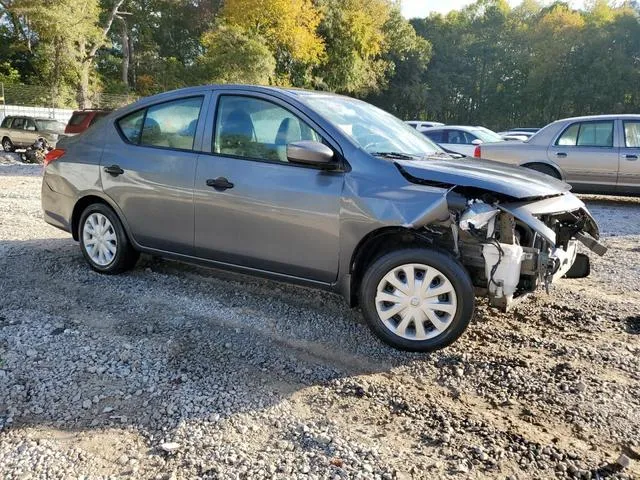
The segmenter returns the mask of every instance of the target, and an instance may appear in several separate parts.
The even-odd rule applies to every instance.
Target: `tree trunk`
[[[123,53],[122,72],[122,80],[128,91],[129,87],[129,77],[130,55],[130,43],[127,24],[125,19],[121,17],[117,17],[122,21],[123,26],[122,37],[122,49]]]

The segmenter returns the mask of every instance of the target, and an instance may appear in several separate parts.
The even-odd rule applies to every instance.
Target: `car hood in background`
[[[395,160],[396,164],[410,177],[427,182],[477,188],[494,192],[509,196],[515,199],[525,199],[545,197],[557,195],[570,190],[570,185],[552,177],[529,169],[487,160],[466,158],[462,159],[438,158],[431,157],[420,160]]]

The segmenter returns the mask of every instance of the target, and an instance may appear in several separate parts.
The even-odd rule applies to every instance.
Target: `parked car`
[[[412,120],[410,121],[406,121],[407,124],[419,131],[421,131],[427,128],[435,127],[444,125],[444,124],[440,122],[424,121]]]
[[[565,181],[572,185],[574,191],[580,193],[601,193],[640,194],[640,115],[601,115],[569,118],[553,122],[542,129],[524,143],[506,142],[502,144],[481,145],[476,149],[474,156],[527,167]]]
[[[423,352],[446,346],[462,335],[473,315],[476,286],[497,306],[507,308],[524,295],[562,276],[586,276],[589,257],[576,255],[576,239],[602,254],[597,225],[582,202],[569,192],[569,185],[529,170],[492,162],[453,159],[423,135],[391,115],[365,102],[324,92],[239,85],[192,87],[147,98],[113,113],[82,135],[66,138],[47,156],[42,185],[42,203],[45,221],[72,234],[91,269],[110,275],[133,268],[141,252],[287,281],[341,293],[352,306],[359,305],[375,335],[396,348]]]
[[[474,156],[475,146],[488,142],[501,142],[504,140],[499,135],[492,131],[483,127],[465,126],[444,126],[440,127],[435,127],[422,130],[422,133],[431,140],[447,150],[467,156]]]
[[[83,110],[74,111],[67,124],[65,130],[65,135],[73,135],[78,134],[84,131],[94,124],[96,121],[105,116],[111,111],[107,110],[98,110],[87,109]]]
[[[0,125],[0,139],[4,152],[11,152],[18,148],[26,148],[37,142],[39,138],[43,138],[47,141],[49,145],[54,146],[64,130],[64,124],[53,119],[41,118],[35,118],[23,116],[6,116]]]

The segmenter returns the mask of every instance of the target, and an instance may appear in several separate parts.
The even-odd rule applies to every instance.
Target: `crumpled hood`
[[[487,160],[472,158],[453,159],[449,158],[430,157],[420,160],[395,160],[395,163],[411,177],[429,182],[478,188],[510,196],[516,199],[522,199],[537,198],[558,195],[571,189],[570,185],[547,175],[525,168]]]

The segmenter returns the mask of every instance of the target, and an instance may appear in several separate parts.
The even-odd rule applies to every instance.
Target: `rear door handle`
[[[638,159],[638,156],[634,154],[626,154],[624,158],[630,161],[634,161]]]
[[[206,180],[206,185],[213,188],[217,190],[223,191],[234,187],[234,184],[230,182],[224,177],[219,177],[215,179],[210,179]]]
[[[124,171],[120,166],[116,165],[112,165],[104,168],[104,171],[109,174],[113,176],[117,176],[122,174],[125,172]]]
[[[557,152],[556,155],[558,157],[563,158],[567,157],[567,154],[563,152]]]

